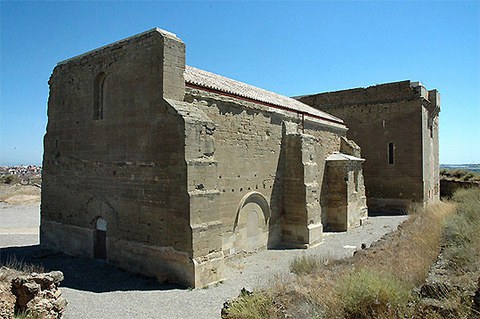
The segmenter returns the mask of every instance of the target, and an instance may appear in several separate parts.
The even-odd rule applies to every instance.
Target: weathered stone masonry
[[[349,129],[348,138],[353,140],[361,147],[362,155],[366,160],[364,167],[364,173],[369,211],[385,212],[405,211],[411,203],[426,203],[439,200],[439,127],[440,95],[437,90],[428,90],[419,82],[403,81],[378,85],[366,88],[360,88],[301,96],[296,99],[311,106],[344,119]]]
[[[366,215],[365,197],[359,148],[345,139],[347,129],[342,120],[292,99],[185,65],[185,45],[174,34],[158,29],[154,29],[59,63],[51,76],[47,131],[45,142],[41,216],[41,247],[75,255],[104,259],[125,269],[193,287],[202,286],[224,279],[224,258],[241,252],[273,247],[310,247],[320,243],[324,227],[334,230],[344,230],[358,225]],[[333,199],[328,196],[330,190],[342,190],[344,196]],[[326,158],[333,155],[348,159],[335,164]]]

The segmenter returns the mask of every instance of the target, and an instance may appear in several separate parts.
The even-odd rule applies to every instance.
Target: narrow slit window
[[[394,164],[394,150],[395,148],[393,143],[389,143],[388,146],[388,163],[390,164]]]
[[[102,119],[104,118],[105,90],[105,83],[106,75],[104,72],[100,72],[95,79],[94,86],[94,119]]]

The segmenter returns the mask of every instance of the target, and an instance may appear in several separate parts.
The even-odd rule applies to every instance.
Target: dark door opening
[[[97,221],[95,233],[94,244],[94,258],[97,259],[101,259],[106,260],[107,255],[106,238],[106,221],[100,218]]]
[[[106,231],[98,230],[96,230],[95,241],[94,254],[94,258],[97,259],[106,259]]]

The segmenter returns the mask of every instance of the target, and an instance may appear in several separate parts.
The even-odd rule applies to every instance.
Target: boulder
[[[36,273],[15,277],[12,281],[12,292],[16,297],[16,310],[27,313],[27,318],[32,318],[55,319],[63,317],[67,303],[66,299],[62,297],[62,294],[58,287],[63,278],[63,273],[58,271],[40,274]]]

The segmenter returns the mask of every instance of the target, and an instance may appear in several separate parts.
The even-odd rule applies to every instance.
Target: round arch
[[[270,216],[270,210],[268,202],[264,196],[264,195],[257,191],[253,191],[246,194],[241,200],[237,208],[235,222],[234,221],[233,232],[237,228],[240,214],[243,207],[250,203],[254,203],[258,205],[261,209],[264,216],[265,224],[265,228],[267,227]]]
[[[248,252],[252,252],[267,247],[268,242],[269,230],[270,208],[267,200],[260,192],[253,191],[246,194],[241,200],[237,208],[232,234],[233,238],[232,245],[232,251],[235,252],[243,251]]]

